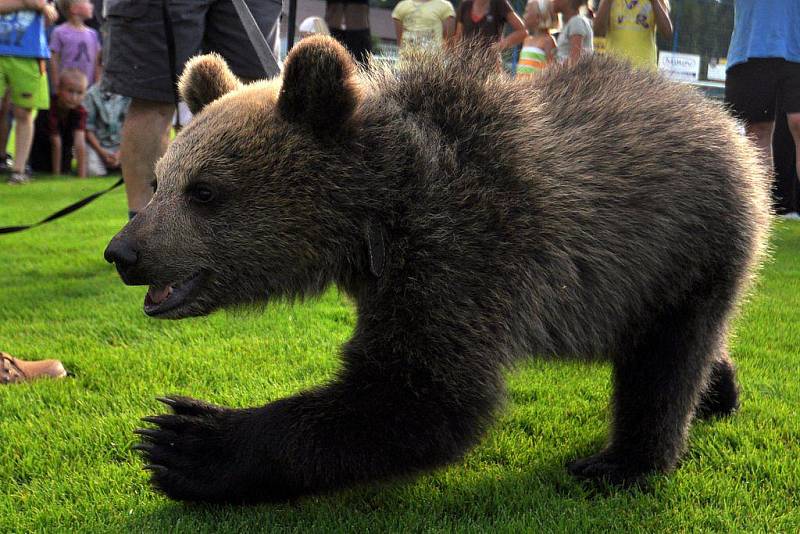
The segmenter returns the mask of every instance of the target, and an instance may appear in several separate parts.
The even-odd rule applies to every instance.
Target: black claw
[[[178,400],[172,397],[156,397],[156,400],[171,407],[175,407],[179,404]]]
[[[150,429],[144,429],[137,428],[133,432],[138,435],[142,437],[147,439],[154,440],[158,438],[161,434],[160,430]]]
[[[163,424],[164,420],[164,416],[146,416],[141,418],[141,422],[142,421],[154,424],[159,425]]]
[[[132,446],[131,449],[132,450],[140,451],[148,453],[152,450],[152,446],[150,444],[144,443],[137,443]]]
[[[145,464],[142,469],[151,471],[155,473],[165,473],[169,470],[165,466],[157,464]]]

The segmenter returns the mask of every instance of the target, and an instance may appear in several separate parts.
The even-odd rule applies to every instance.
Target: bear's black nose
[[[105,250],[104,255],[105,260],[116,265],[118,269],[126,269],[135,265],[138,259],[138,252],[132,247],[128,241],[118,238],[113,238]]]

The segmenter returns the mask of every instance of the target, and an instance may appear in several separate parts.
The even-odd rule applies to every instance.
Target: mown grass
[[[602,446],[608,421],[609,369],[607,365],[534,361],[509,375],[509,399],[505,413],[480,446],[458,464],[409,483],[370,487],[284,505],[247,507],[186,505],[169,501],[150,490],[139,457],[130,449],[140,417],[162,411],[154,396],[177,392],[236,407],[263,403],[324,381],[335,371],[337,348],[352,332],[355,311],[334,288],[317,302],[270,305],[263,314],[216,314],[210,317],[174,322],[150,320],[141,313],[142,289],[125,287],[101,256],[108,239],[125,223],[126,211],[123,190],[117,190],[72,216],[21,234],[0,236],[0,349],[26,359],[60,358],[75,376],[69,379],[0,387],[0,532],[56,531],[131,532],[391,532],[460,531],[468,532],[693,531],[800,531],[800,331],[800,223],[778,223],[774,234],[772,259],[739,320],[733,350],[742,383],[742,409],[731,419],[695,425],[682,467],[671,476],[655,477],[651,489],[598,493],[571,480],[564,468],[565,462]],[[0,184],[0,226],[33,222],[62,206],[110,184],[110,179],[60,179],[40,179],[22,188]]]

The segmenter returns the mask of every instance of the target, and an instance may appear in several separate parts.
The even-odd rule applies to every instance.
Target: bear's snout
[[[125,283],[131,285],[131,279],[129,271],[135,266],[138,260],[139,256],[138,252],[128,240],[117,236],[111,240],[104,253],[104,257],[107,262],[115,264],[118,272]]]

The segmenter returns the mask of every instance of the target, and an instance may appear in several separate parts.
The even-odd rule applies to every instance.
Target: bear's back
[[[608,58],[586,58],[573,67],[554,67],[533,80],[513,81],[498,73],[486,57],[468,60],[439,55],[424,55],[392,76],[384,74],[372,79],[372,101],[367,103],[367,136],[395,154],[395,180],[404,206],[399,225],[421,269],[448,269],[450,282],[482,296],[487,307],[497,309],[540,345],[520,349],[542,352],[599,352],[623,325],[656,306],[679,300],[702,279],[724,268],[735,273],[736,283],[743,286],[762,252],[770,213],[766,176],[753,150],[724,111],[689,88],[678,86],[652,73],[637,71]]]

